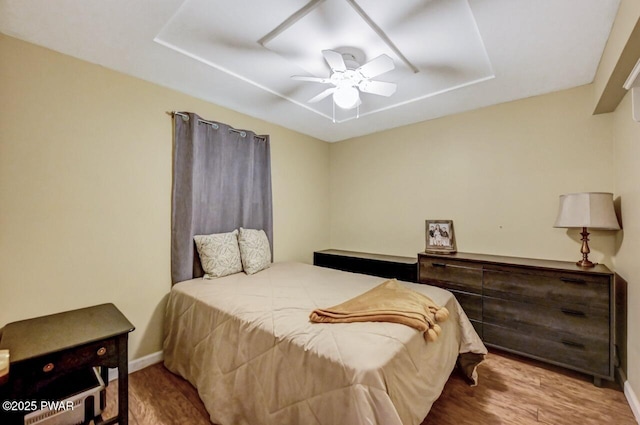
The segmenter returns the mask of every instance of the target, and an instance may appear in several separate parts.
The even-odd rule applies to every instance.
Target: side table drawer
[[[24,394],[32,394],[38,391],[60,376],[70,372],[94,366],[118,367],[118,356],[116,338],[105,340],[80,346],[72,349],[13,364],[11,366],[10,376],[16,377],[13,381],[14,390]]]

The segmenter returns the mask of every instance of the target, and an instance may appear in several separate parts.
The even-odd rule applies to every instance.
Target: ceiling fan
[[[396,83],[377,81],[371,79],[394,69],[394,61],[384,53],[361,66],[355,59],[355,55],[329,50],[323,50],[322,53],[332,72],[329,78],[324,78],[304,76],[292,76],[291,79],[334,85],[310,99],[308,103],[315,103],[333,94],[334,104],[343,109],[351,109],[361,104],[360,92],[374,94],[389,97],[396,91]]]

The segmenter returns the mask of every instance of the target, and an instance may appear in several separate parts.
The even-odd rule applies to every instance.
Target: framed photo
[[[426,220],[426,252],[431,253],[450,254],[456,252],[455,238],[453,224],[453,220]]]

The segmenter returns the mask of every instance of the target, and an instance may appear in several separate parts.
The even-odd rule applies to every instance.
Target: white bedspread
[[[343,272],[297,263],[275,263],[268,269],[251,276],[241,273],[213,280],[194,279],[174,285],[168,301],[165,326],[164,356],[166,368],[190,381],[197,389],[214,423],[222,425],[298,424],[303,425],[419,425],[441,392],[454,366],[459,353],[471,352],[485,354],[486,350],[460,306],[450,292],[432,286],[406,283],[411,288],[427,295],[450,311],[450,318],[441,324],[443,331],[437,342],[426,342],[419,331],[401,324],[379,323],[316,324],[308,321],[311,310],[338,304],[370,289],[387,279]]]

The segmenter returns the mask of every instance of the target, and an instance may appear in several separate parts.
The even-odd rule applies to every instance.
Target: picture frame
[[[425,231],[426,247],[425,252],[429,253],[444,254],[452,254],[457,252],[456,247],[454,228],[452,220],[425,220]]]

